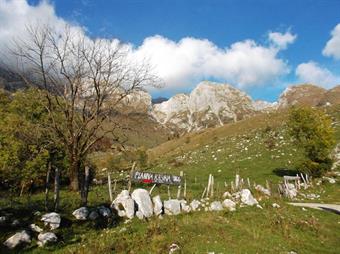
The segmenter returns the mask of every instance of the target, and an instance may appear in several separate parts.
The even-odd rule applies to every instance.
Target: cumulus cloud
[[[280,50],[285,49],[289,44],[294,42],[297,36],[287,32],[284,34],[272,32],[268,34],[269,39],[272,43],[269,45],[262,45],[252,40],[247,40],[236,42],[227,47],[223,48],[219,47],[209,40],[187,37],[178,41],[174,41],[159,35],[147,37],[141,45],[137,46],[127,44],[126,46],[129,50],[131,59],[147,59],[153,67],[155,72],[165,81],[165,90],[172,91],[181,91],[186,87],[191,86],[203,79],[212,79],[227,82],[242,88],[261,85],[270,83],[289,72],[289,67],[286,61],[278,56]],[[85,33],[84,29],[76,25],[73,25],[61,18],[56,16],[53,5],[47,1],[43,1],[34,6],[28,4],[26,0],[0,0],[0,50],[4,51],[6,43],[13,37],[25,37],[25,27],[29,24],[52,24],[57,29],[62,29],[67,24],[81,32]]]
[[[297,66],[296,70],[296,74],[300,82],[310,83],[320,85],[326,88],[330,88],[340,83],[340,76],[334,75],[331,71],[326,68],[322,67],[317,63],[312,61],[304,63],[303,63]]]
[[[323,50],[323,55],[331,57],[335,57],[334,58],[339,60],[340,58],[340,23],[336,25],[336,27],[332,30],[331,34],[331,38],[326,44],[326,45]]]
[[[261,46],[252,40],[248,40],[237,42],[226,48],[220,48],[208,40],[188,37],[176,42],[158,35],[151,37],[145,39],[142,45],[132,51],[138,57],[147,57],[155,68],[156,72],[164,79],[168,87],[172,89],[176,89],[189,83],[194,80],[199,80],[207,78],[212,78],[229,82],[241,88],[245,88],[251,86],[261,85],[274,80],[280,76],[289,72],[288,64],[277,56],[279,51],[277,48]]]
[[[268,35],[269,40],[277,47],[280,49],[286,49],[288,45],[294,43],[297,37],[297,35],[293,34],[289,31],[286,31],[284,34],[279,32],[269,32]]]

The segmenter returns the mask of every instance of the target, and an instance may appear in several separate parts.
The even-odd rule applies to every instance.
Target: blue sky
[[[184,38],[191,38],[208,41],[221,50],[231,47],[234,43],[243,42],[248,39],[254,41],[258,47],[271,50],[273,42],[268,39],[269,32],[289,33],[296,36],[295,40],[287,44],[286,48],[277,50],[274,58],[281,61],[281,70],[272,71],[267,78],[266,74],[252,83],[247,81],[242,85],[239,77],[235,78],[232,74],[220,74],[224,71],[228,72],[232,67],[223,69],[217,74],[213,71],[207,71],[204,77],[194,75],[195,71],[183,74],[183,79],[168,78],[170,81],[184,83],[173,88],[151,91],[154,96],[169,96],[178,92],[189,92],[200,79],[204,78],[231,83],[247,92],[256,99],[276,100],[278,95],[287,85],[305,81],[326,82],[338,82],[340,75],[340,61],[337,57],[336,50],[340,50],[340,45],[335,42],[328,56],[322,53],[327,43],[331,38],[331,32],[340,22],[340,0],[248,0],[158,0],[55,0],[49,2],[53,7],[57,16],[67,21],[85,28],[89,36],[94,37],[118,38],[124,42],[133,44],[136,49],[142,45],[145,39],[157,35],[161,35],[161,43],[178,43]],[[315,67],[326,73],[322,73],[313,79],[308,74],[307,70],[313,70],[313,62]],[[304,63],[308,65],[302,70],[296,75],[297,67]],[[41,1],[33,0],[27,2],[34,7]],[[319,84],[329,88],[336,84]],[[240,75],[247,70],[242,67]],[[198,41],[190,41],[189,45]]]

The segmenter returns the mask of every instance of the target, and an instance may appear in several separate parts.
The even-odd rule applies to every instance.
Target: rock
[[[265,195],[270,196],[271,194],[270,190],[267,189],[260,185],[257,185],[255,188],[256,190],[264,194]]]
[[[222,211],[223,209],[222,203],[219,201],[213,201],[210,205],[210,211]]]
[[[40,233],[38,236],[38,245],[41,247],[47,244],[49,244],[57,242],[57,237],[54,233],[50,232],[45,232],[47,233]]]
[[[175,199],[172,199],[164,201],[164,210],[165,214],[172,215],[176,215],[180,214],[181,210],[180,211],[181,205],[181,204],[179,200]]]
[[[89,209],[86,207],[82,207],[77,209],[71,214],[78,220],[86,220],[89,214]]]
[[[199,207],[201,203],[199,203],[201,202],[197,200],[193,200],[190,204],[191,209],[194,211],[196,211]]]
[[[224,193],[223,196],[224,200],[226,198],[231,198],[232,196],[228,191]]]
[[[37,225],[35,224],[30,224],[29,226],[30,230],[34,231],[32,232],[40,233],[44,230]]]
[[[137,218],[141,220],[144,219],[144,216],[142,212],[141,211],[137,211],[136,214]]]
[[[143,216],[147,218],[151,217],[153,214],[153,205],[148,191],[144,189],[137,189],[133,191],[131,196],[133,200],[137,203],[138,207],[138,211],[142,212]]]
[[[249,189],[242,189],[240,192],[241,197],[241,201],[243,204],[251,206],[259,204],[258,203],[258,202],[252,195]]]
[[[118,215],[121,217],[127,217],[130,219],[134,217],[135,211],[135,204],[134,200],[130,197],[129,193],[127,190],[123,190],[116,198],[113,202],[112,205],[112,207],[116,209],[118,211]]]
[[[297,196],[297,192],[298,192],[294,184],[290,183],[288,183],[286,184],[287,188],[285,188],[285,196],[291,199],[296,197]]]
[[[7,217],[5,216],[0,216],[0,225],[2,225],[6,223],[7,219]]]
[[[280,208],[280,205],[276,204],[278,203],[273,203],[272,206],[274,208]]]
[[[169,250],[169,254],[175,253],[176,252],[180,250],[180,247],[176,244],[174,243],[170,245]]]
[[[99,206],[97,209],[99,214],[103,217],[106,218],[111,216],[112,214],[111,210],[107,207],[103,206]]]
[[[7,248],[12,249],[13,249],[20,246],[24,244],[30,243],[31,241],[31,237],[28,233],[28,232],[24,230],[22,231],[17,233],[12,236],[5,241],[4,244]]]
[[[186,213],[187,213],[191,212],[191,208],[190,205],[188,205],[186,200],[180,200],[181,208],[181,210]]]
[[[51,230],[53,230],[60,227],[61,218],[59,214],[54,212],[51,213],[48,213],[42,216],[41,220],[44,222],[45,226],[48,225],[50,226]]]
[[[154,212],[155,215],[157,216],[162,214],[163,210],[163,204],[159,195],[156,196],[152,198],[154,206],[153,208]]]
[[[228,209],[230,211],[235,211],[236,209],[236,203],[230,199],[225,199],[222,204],[223,206],[224,207]]]
[[[17,219],[13,220],[13,222],[11,224],[11,226],[16,227],[20,225],[20,221]]]
[[[96,220],[99,216],[98,212],[96,211],[91,211],[88,217],[90,220]]]
[[[331,184],[337,183],[336,182],[336,180],[334,178],[326,177],[322,177],[323,180],[327,181]]]

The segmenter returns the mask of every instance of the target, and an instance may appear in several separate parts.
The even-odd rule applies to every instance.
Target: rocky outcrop
[[[176,127],[183,130],[189,131],[202,129],[240,120],[254,112],[253,102],[249,96],[243,92],[227,84],[221,84],[205,81],[199,84],[189,95],[183,94],[178,94],[163,103],[155,104],[153,108],[152,114],[157,121],[169,127]]]
[[[313,85],[309,84],[303,84],[301,85],[297,85],[286,88],[284,92],[280,95],[278,103],[278,107],[279,109],[286,108],[290,106],[298,105],[303,106],[318,106],[327,90],[318,86]]]
[[[261,100],[257,100],[253,102],[253,106],[255,111],[260,112],[271,112],[277,109],[278,107],[278,103],[276,102],[269,102]]]

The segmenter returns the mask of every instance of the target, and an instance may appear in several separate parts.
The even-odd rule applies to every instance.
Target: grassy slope
[[[121,222],[115,227],[108,229],[95,229],[91,223],[72,223],[57,233],[64,238],[57,246],[43,249],[27,248],[26,252],[45,253],[51,250],[62,253],[168,253],[170,244],[177,243],[181,248],[181,253],[205,253],[209,251],[217,253],[285,253],[293,250],[299,253],[340,253],[339,237],[340,233],[340,220],[338,215],[314,210],[303,211],[301,208],[288,206],[283,200],[275,198],[268,200],[262,199],[263,210],[251,207],[239,209],[235,213],[221,212],[217,213],[207,212],[199,212],[188,215],[184,214],[176,217],[166,216],[162,220],[153,218],[146,222],[135,219],[131,223],[125,224]],[[275,169],[282,168],[294,169],[294,165],[301,157],[301,152],[295,151],[287,136],[283,123],[286,116],[284,113],[271,115],[270,121],[265,115],[230,125],[186,136],[163,144],[151,150],[149,154],[154,165],[151,171],[177,173],[184,171],[188,184],[188,199],[199,198],[207,181],[210,172],[215,176],[216,199],[221,199],[221,195],[226,189],[222,187],[225,181],[229,183],[237,172],[257,183],[264,184],[266,179],[276,183],[281,178]],[[308,191],[322,196],[320,202],[340,202],[339,181],[336,185],[325,184]],[[77,208],[78,196],[63,190],[62,195],[62,215],[72,220],[70,214],[73,209]],[[107,202],[108,197],[106,187],[95,187],[90,194],[90,205],[96,205]],[[333,109],[331,113],[336,118],[337,140],[340,141],[340,107]],[[23,199],[18,199],[22,204],[17,204],[15,212],[20,213],[25,218],[31,212],[22,210],[26,205]],[[165,187],[155,188],[155,194],[160,192],[164,199],[167,191]],[[268,149],[264,143],[269,139],[274,140],[274,149]],[[12,232],[3,230],[0,238],[2,242]],[[273,202],[280,203],[281,209],[275,209],[270,206]],[[43,201],[43,196],[39,194],[32,198]],[[171,191],[173,196],[178,191],[173,187]],[[42,202],[40,206],[31,208],[42,210]],[[271,131],[266,130],[266,126],[271,126]],[[255,192],[256,197],[260,198],[259,194]],[[4,202],[0,206],[4,208]]]

